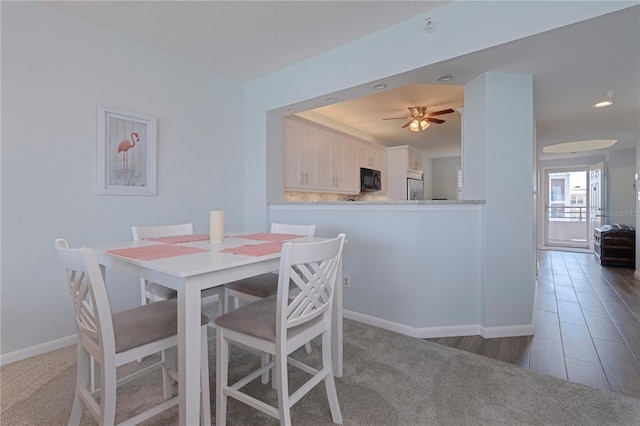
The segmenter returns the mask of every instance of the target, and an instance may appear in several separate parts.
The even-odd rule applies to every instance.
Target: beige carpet
[[[346,320],[345,325],[345,375],[336,382],[345,425],[640,425],[640,400],[625,396],[561,380],[501,362]],[[1,400],[0,425],[66,425],[70,411],[75,377],[75,350],[70,347],[0,368],[0,384]],[[118,421],[161,397],[159,373],[124,386],[118,395]],[[332,425],[324,388],[321,384],[292,408],[293,425]],[[229,425],[260,425],[277,424],[276,420],[230,399],[228,421]],[[258,357],[234,350],[233,375],[239,375],[258,364]],[[177,425],[177,407],[149,420],[148,425]],[[275,392],[268,386],[261,385],[258,380],[248,386],[254,395],[265,398],[275,404]],[[215,419],[215,351],[212,339],[210,357],[212,400],[212,415]],[[313,353],[308,355],[301,349],[296,356],[317,364],[319,351],[316,343]],[[301,383],[306,375],[291,368],[291,386]],[[81,424],[97,424],[86,411]],[[137,362],[123,369],[138,367]]]

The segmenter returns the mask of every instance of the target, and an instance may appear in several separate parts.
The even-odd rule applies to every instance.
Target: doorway
[[[555,248],[589,249],[590,244],[589,231],[590,227],[588,201],[589,196],[588,185],[589,171],[587,167],[578,167],[574,168],[545,169],[545,174],[544,223],[544,246]]]

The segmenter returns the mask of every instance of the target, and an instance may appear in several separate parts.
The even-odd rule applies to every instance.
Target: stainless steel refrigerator
[[[407,200],[421,200],[424,198],[423,187],[423,180],[419,179],[407,178]]]

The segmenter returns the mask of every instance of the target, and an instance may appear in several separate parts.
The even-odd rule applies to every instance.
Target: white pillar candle
[[[224,241],[224,211],[220,210],[210,211],[210,244],[222,244]]]

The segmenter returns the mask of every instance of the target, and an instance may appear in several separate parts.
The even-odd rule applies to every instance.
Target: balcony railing
[[[548,216],[549,220],[566,221],[573,221],[586,222],[587,218],[587,206],[557,206],[551,205],[547,207],[548,212]]]
[[[548,243],[562,245],[582,246],[587,244],[587,220],[588,214],[586,206],[559,206],[551,205],[547,207],[548,223]]]

